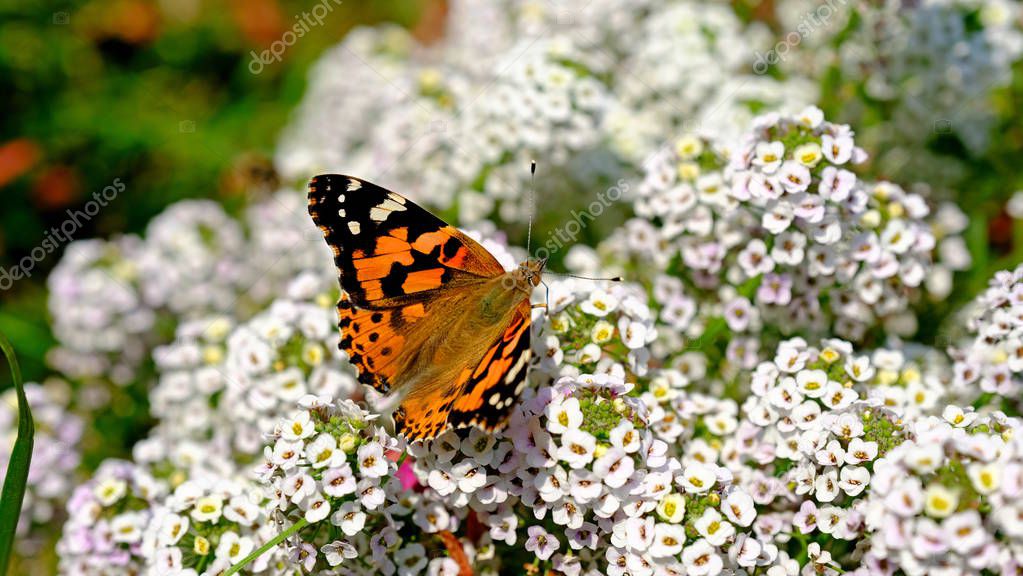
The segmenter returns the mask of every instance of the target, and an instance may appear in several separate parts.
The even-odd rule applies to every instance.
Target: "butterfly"
[[[309,212],[333,252],[343,293],[337,307],[341,337],[339,346],[359,372],[358,380],[384,394],[397,393],[402,401],[394,413],[396,429],[409,441],[431,439],[447,429],[474,426],[490,431],[502,426],[525,385],[530,357],[531,294],[540,281],[547,259],[529,259],[507,272],[492,254],[470,237],[400,195],[361,179],[328,173],[314,177],[308,187]]]

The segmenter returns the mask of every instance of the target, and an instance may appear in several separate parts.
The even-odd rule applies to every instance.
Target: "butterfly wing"
[[[362,180],[342,175],[316,176],[309,185],[309,211],[333,251],[343,291],[338,307],[341,347],[359,371],[359,380],[384,393],[413,381],[424,372],[415,355],[433,339],[460,336],[444,333],[430,317],[458,314],[461,310],[442,309],[456,299],[449,296],[464,291],[467,295],[486,282],[506,273],[498,261],[478,243],[404,197]],[[480,362],[473,361],[448,385],[429,387],[427,393],[409,394],[396,415],[400,427],[410,439],[434,436],[448,425],[493,428],[502,423],[524,377],[529,350],[529,302],[525,299],[513,314],[513,321],[487,350]],[[489,401],[494,392],[499,400]]]
[[[531,308],[529,301],[525,299],[516,309],[513,321],[487,350],[478,365],[464,368],[454,386],[458,393],[450,397],[441,389],[424,396],[413,396],[405,401],[395,416],[396,422],[408,441],[432,438],[448,427],[458,428],[476,426],[489,431],[500,427],[508,417],[510,407],[514,404],[525,385],[531,350],[530,344]]]
[[[440,288],[451,288],[498,276],[505,272],[503,266],[481,245],[427,211],[397,194],[362,180],[344,175],[321,175],[313,178],[309,186],[309,212],[333,250],[342,288],[356,308],[383,309],[422,302]]]

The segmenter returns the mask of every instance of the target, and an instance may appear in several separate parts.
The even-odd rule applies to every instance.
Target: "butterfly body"
[[[430,438],[450,427],[478,426],[491,430],[501,425],[524,386],[528,363],[532,290],[539,284],[545,261],[528,261],[509,272],[477,242],[401,196],[365,181],[342,175],[320,175],[310,181],[309,210],[334,253],[343,292],[338,307],[341,348],[359,371],[359,380],[383,393],[394,394],[402,400],[395,414],[396,427],[410,440]]]

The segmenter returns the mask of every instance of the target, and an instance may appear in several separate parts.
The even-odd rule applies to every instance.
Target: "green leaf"
[[[0,498],[0,575],[7,573],[13,550],[14,542],[26,487],[34,442],[34,424],[23,385],[20,371],[13,348],[5,336],[0,332],[0,346],[9,363],[18,400],[18,433],[12,451]]]

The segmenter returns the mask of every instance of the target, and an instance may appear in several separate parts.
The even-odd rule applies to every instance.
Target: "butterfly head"
[[[544,270],[548,260],[546,257],[539,259],[528,259],[520,264],[519,270],[525,280],[533,287],[537,286],[541,283]]]

